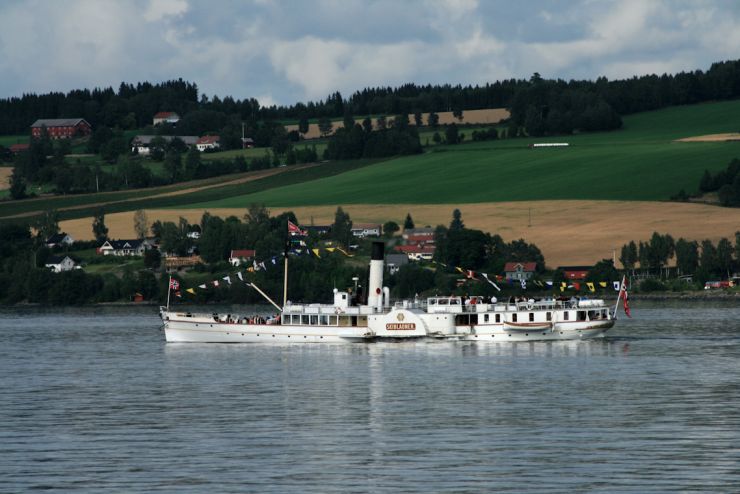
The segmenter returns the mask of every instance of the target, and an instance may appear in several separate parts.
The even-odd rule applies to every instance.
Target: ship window
[[[517,322],[517,314],[513,314],[512,317],[512,322]]]
[[[329,316],[325,315],[321,315],[320,318],[320,325],[328,325],[329,323]]]
[[[500,323],[500,314],[496,314],[495,318],[495,322],[498,323]]]
[[[534,322],[534,313],[529,313],[529,320],[530,322]]]
[[[302,315],[301,318],[301,324],[306,325],[310,324],[309,323],[309,316],[307,315]]]
[[[586,311],[577,311],[577,320],[580,321],[585,321],[586,319]]]
[[[547,321],[551,321],[552,319],[552,314],[551,312],[547,312],[546,315],[546,319]]]
[[[489,314],[485,314],[484,317],[484,322],[489,322]]]
[[[333,326],[335,326],[337,325],[337,321],[338,317],[336,316],[330,316],[329,320],[330,318],[329,324]]]
[[[564,320],[569,320],[569,313],[568,311],[564,311]]]
[[[310,325],[317,325],[318,323],[318,316],[316,315],[311,315],[310,318]]]

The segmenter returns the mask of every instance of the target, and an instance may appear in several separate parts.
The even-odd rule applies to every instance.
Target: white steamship
[[[247,317],[229,314],[199,314],[162,307],[160,311],[167,342],[209,342],[230,343],[253,342],[348,342],[426,338],[499,342],[503,341],[570,340],[600,337],[616,323],[616,306],[613,313],[603,300],[554,299],[500,302],[485,301],[481,298],[433,297],[421,300],[390,301],[389,288],[383,287],[384,243],[375,241],[372,249],[367,304],[355,305],[351,303],[350,293],[334,289],[334,304],[293,304],[286,301],[281,308],[263,293],[279,312],[275,318]],[[287,287],[287,256],[285,262]]]

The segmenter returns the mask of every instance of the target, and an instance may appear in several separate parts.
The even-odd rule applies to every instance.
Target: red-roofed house
[[[153,125],[158,125],[164,123],[176,124],[180,120],[180,116],[174,112],[159,112],[154,115],[153,120]]]
[[[197,149],[202,152],[211,149],[216,149],[220,148],[220,137],[213,135],[207,135],[199,138],[195,145]]]
[[[436,247],[433,245],[400,245],[394,247],[394,250],[406,254],[410,260],[432,260]]]
[[[423,235],[410,235],[405,238],[407,244],[434,244],[435,241],[433,236]]]
[[[504,265],[505,278],[515,280],[530,280],[536,271],[536,262],[526,262],[522,263],[518,262],[509,262]]]
[[[592,266],[562,266],[557,268],[562,271],[565,279],[568,280],[585,280],[589,271],[591,270]]]
[[[237,250],[232,250],[229,259],[229,263],[233,266],[239,266],[243,263],[247,263],[253,259],[256,255],[256,251],[252,249],[235,249]]]

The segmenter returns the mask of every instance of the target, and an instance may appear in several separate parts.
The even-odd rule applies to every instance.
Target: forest
[[[112,87],[74,90],[67,93],[29,94],[0,100],[0,135],[26,134],[30,125],[38,118],[85,118],[94,128],[101,126],[126,130],[147,127],[157,111],[175,111],[182,117],[178,132],[200,133],[214,131],[240,135],[242,122],[246,123],[249,134],[257,136],[265,122],[286,121],[300,122],[324,117],[341,118],[345,116],[391,115],[506,107],[511,109],[512,121],[532,135],[540,133],[567,133],[575,129],[605,130],[619,127],[621,115],[658,109],[670,106],[736,98],[740,96],[740,59],[715,63],[706,71],[698,70],[674,74],[648,75],[613,81],[601,76],[595,80],[578,80],[546,79],[536,73],[528,79],[512,79],[477,85],[420,85],[411,83],[396,87],[363,88],[344,98],[338,91],[330,94],[323,100],[264,107],[254,98],[237,99],[231,96],[208,96],[199,92],[197,84],[179,79],[155,84],[149,82],[121,83],[117,90]],[[271,132],[268,126],[263,131],[267,136]]]

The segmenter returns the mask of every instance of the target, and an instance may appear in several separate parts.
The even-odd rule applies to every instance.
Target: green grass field
[[[731,159],[740,156],[740,143],[676,143],[675,139],[698,135],[737,131],[740,126],[740,100],[671,108],[624,117],[624,128],[619,131],[535,139],[515,139],[439,147],[422,155],[398,158],[343,174],[311,182],[272,189],[241,197],[232,197],[206,203],[193,203],[192,207],[242,207],[255,201],[270,206],[295,206],[376,203],[442,204],[557,199],[665,200],[683,188],[689,193],[696,192],[703,170],[717,171],[724,168]],[[548,142],[569,142],[571,147],[530,149],[529,143]]]
[[[241,149],[217,152],[213,153],[201,153],[201,160],[205,162],[222,159],[232,159],[238,156],[241,156],[249,160],[255,158],[263,157],[267,151],[273,152],[268,148],[251,148],[249,149]],[[326,139],[319,139],[306,142],[298,143],[294,145],[295,149],[311,148],[312,146],[316,146],[316,150],[320,158],[321,157],[326,146]]]
[[[21,143],[28,143],[30,139],[29,135],[21,135],[9,136],[5,135],[0,137],[0,145],[5,147],[9,147],[14,144]]]

